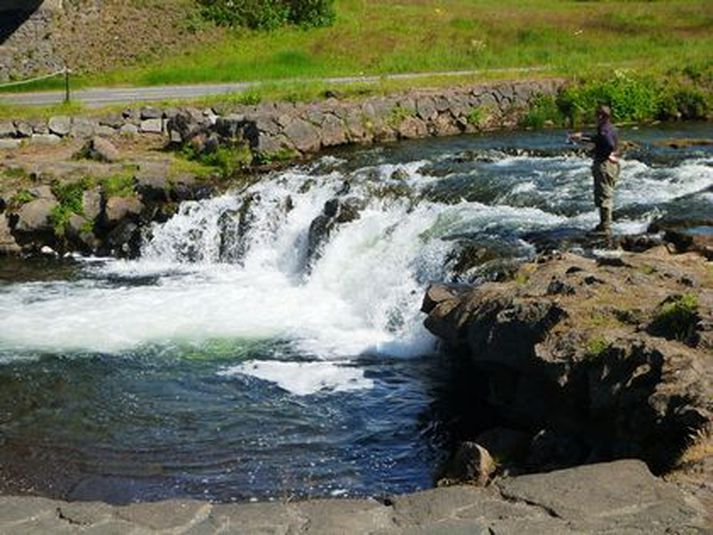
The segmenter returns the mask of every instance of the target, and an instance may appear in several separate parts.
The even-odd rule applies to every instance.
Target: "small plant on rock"
[[[10,200],[9,206],[17,208],[35,199],[35,197],[30,192],[26,190],[22,190],[15,194]]]
[[[698,309],[699,304],[698,297],[694,294],[686,294],[670,296],[659,305],[656,315],[650,325],[648,330],[652,334],[659,336],[684,342],[691,340],[695,334],[695,327],[699,320]]]
[[[599,357],[607,351],[611,345],[603,336],[595,336],[590,338],[587,344],[586,349],[586,356],[590,359],[594,359]]]

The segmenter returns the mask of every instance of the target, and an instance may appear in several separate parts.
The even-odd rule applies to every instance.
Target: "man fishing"
[[[594,228],[595,232],[610,233],[613,219],[613,200],[615,185],[620,173],[620,163],[617,155],[618,137],[616,129],[611,122],[611,109],[607,106],[601,105],[596,110],[597,132],[593,135],[586,135],[579,132],[570,134],[569,139],[575,142],[583,141],[594,143],[592,171],[594,182],[594,194],[595,206],[599,207],[600,223]]]

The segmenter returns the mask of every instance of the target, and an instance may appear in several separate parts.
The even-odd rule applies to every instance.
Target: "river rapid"
[[[590,161],[567,144],[562,130],[465,136],[338,151],[307,164],[269,175],[247,189],[204,201],[183,203],[176,217],[147,231],[140,260],[89,259],[32,262],[0,261],[0,485],[9,491],[118,503],[180,497],[230,501],[336,496],[378,496],[429,488],[449,440],[449,415],[440,408],[448,377],[435,341],[422,327],[421,300],[429,281],[477,282],[488,279],[509,263],[535,254],[534,236],[582,235],[598,221],[592,203]],[[625,158],[617,191],[615,234],[642,232],[657,217],[710,219],[713,215],[713,146],[672,149],[658,142],[668,138],[711,138],[710,124],[621,130],[621,137],[639,144]],[[477,251],[475,262],[461,263],[466,251]]]

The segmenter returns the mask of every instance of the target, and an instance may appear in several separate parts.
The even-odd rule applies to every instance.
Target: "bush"
[[[594,113],[598,105],[605,104],[611,106],[615,122],[628,121],[638,122],[656,117],[659,109],[660,99],[660,92],[654,82],[646,78],[637,78],[618,70],[614,77],[604,80],[600,80],[569,88],[564,91],[558,96],[557,103],[559,108],[572,124],[594,119]]]
[[[659,305],[655,316],[648,329],[651,334],[685,342],[691,339],[695,333],[695,327],[699,320],[698,309],[699,304],[698,297],[694,294],[673,295]]]
[[[549,123],[553,125],[561,125],[564,121],[564,117],[555,98],[550,95],[540,95],[533,100],[529,109],[521,121],[522,126],[533,128],[541,128]]]
[[[705,119],[713,107],[710,96],[707,97],[702,91],[692,88],[681,87],[671,89],[662,97],[658,113],[658,118],[663,120],[672,119]]]
[[[326,26],[332,23],[335,17],[333,6],[333,0],[198,0],[202,6],[202,15],[220,25],[231,26],[237,26],[260,30],[271,30],[289,24],[293,24],[306,27]]]

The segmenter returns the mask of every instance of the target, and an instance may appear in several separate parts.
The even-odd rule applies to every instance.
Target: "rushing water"
[[[418,308],[425,288],[433,280],[480,280],[497,262],[532,255],[531,233],[581,233],[595,224],[588,159],[572,154],[561,131],[433,140],[339,152],[308,165],[272,175],[244,191],[181,206],[179,214],[147,235],[140,261],[91,259],[38,267],[0,264],[0,453],[6,487],[74,498],[121,502],[181,496],[227,501],[302,496],[378,495],[430,487],[444,437],[430,410],[442,385],[442,369]],[[637,232],[659,216],[710,218],[713,213],[713,149],[705,146],[674,150],[654,144],[662,138],[711,137],[708,125],[675,130],[624,131],[622,136],[641,144],[624,163],[617,198],[616,232]],[[459,250],[474,245],[484,250],[482,264],[455,273]],[[339,222],[331,224],[319,216],[331,200]]]

